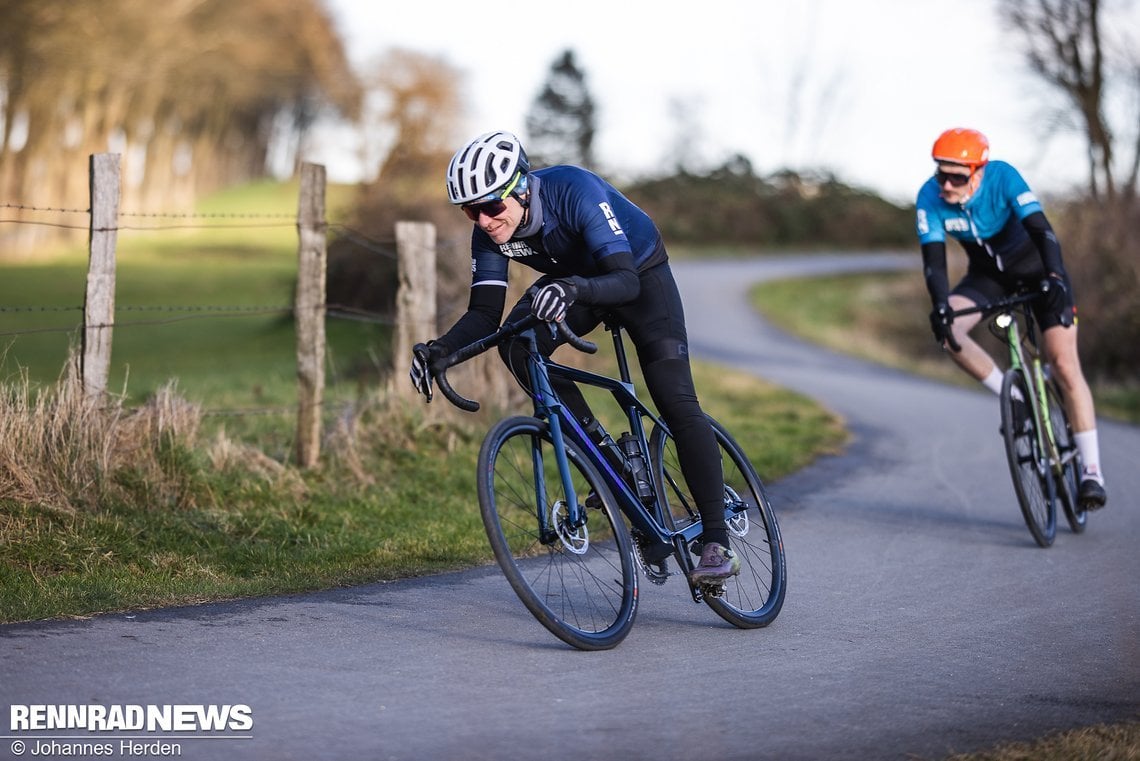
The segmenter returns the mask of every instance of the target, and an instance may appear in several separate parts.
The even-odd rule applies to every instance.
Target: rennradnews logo
[[[10,705],[10,731],[83,730],[90,732],[133,731],[160,732],[206,732],[247,731],[253,728],[253,711],[248,705],[195,705],[189,704],[151,705],[109,705],[87,704],[45,705],[30,704],[26,705]]]

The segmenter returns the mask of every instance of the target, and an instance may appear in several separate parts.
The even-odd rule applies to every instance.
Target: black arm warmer
[[[590,278],[575,276],[568,278],[577,289],[577,302],[590,306],[612,306],[627,303],[635,299],[640,294],[640,277],[635,267],[632,254],[628,252],[620,252],[603,258],[599,266],[603,274]]]
[[[499,286],[473,286],[470,295],[468,309],[451,328],[436,341],[450,353],[489,335],[497,330],[504,310],[507,288]]]
[[[1043,212],[1034,212],[1023,219],[1022,223],[1040,253],[1046,272],[1064,275],[1060,244],[1051,226]]]
[[[946,246],[945,242],[939,241],[922,244],[921,248],[924,266],[924,275],[927,289],[933,304],[947,303],[949,294],[949,284],[947,272]]]

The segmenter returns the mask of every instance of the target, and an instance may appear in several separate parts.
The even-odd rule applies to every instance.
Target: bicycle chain
[[[671,574],[668,570],[656,571],[646,560],[638,542],[634,539],[633,544],[636,559],[648,580],[655,585],[664,585]],[[659,565],[662,569],[667,569],[666,563],[667,559],[662,561]]]

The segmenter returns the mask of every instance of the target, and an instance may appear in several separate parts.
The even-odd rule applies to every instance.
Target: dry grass
[[[201,442],[202,409],[178,396],[174,381],[163,386],[140,407],[128,409],[121,396],[90,397],[81,384],[76,357],[71,357],[58,381],[49,387],[35,387],[24,373],[19,382],[0,388],[0,501],[40,506],[66,512],[93,510],[110,503],[147,505],[154,509],[211,507],[214,503],[213,493],[202,473],[206,469],[239,471],[265,481],[282,482],[292,491],[303,491],[303,484],[296,474],[251,446],[235,443],[221,433],[211,442]]]
[[[1031,743],[1011,743],[998,746],[991,750],[973,754],[950,755],[945,761],[1140,761],[1140,722],[1127,722],[1122,724],[1093,726],[1052,735]]]

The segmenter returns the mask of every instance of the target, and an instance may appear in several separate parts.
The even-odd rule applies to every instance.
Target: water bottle
[[[585,424],[585,431],[606,458],[614,469],[620,473],[624,472],[628,468],[621,450],[611,436],[601,425],[599,421],[594,419]]]
[[[635,489],[638,496],[642,501],[649,501],[653,495],[653,490],[649,478],[648,468],[642,453],[638,439],[626,431],[619,438],[617,443],[625,457],[631,484]]]

